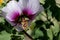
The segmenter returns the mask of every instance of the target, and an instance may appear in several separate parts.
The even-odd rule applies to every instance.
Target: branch
[[[23,31],[27,37],[28,36],[31,40],[33,40],[33,38],[27,33],[26,32],[24,29]]]

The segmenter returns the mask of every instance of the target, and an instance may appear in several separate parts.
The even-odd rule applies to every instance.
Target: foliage
[[[43,12],[39,12],[39,13],[36,17],[31,24],[30,29],[31,30],[32,30],[30,35],[32,35],[30,36],[34,38],[34,40],[60,40],[60,10],[59,6],[57,6],[56,0],[41,0],[40,3],[41,4],[43,5],[44,9],[44,11]],[[0,40],[23,40],[24,38],[24,33],[22,32],[17,32],[14,28],[14,27],[9,24],[3,17],[0,17]],[[6,5],[7,3],[4,2],[0,8],[0,9]],[[1,14],[1,10],[0,12]],[[29,33],[29,32],[28,31],[28,33]]]

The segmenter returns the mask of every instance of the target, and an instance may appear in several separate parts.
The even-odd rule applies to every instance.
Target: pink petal
[[[9,2],[6,6],[2,8],[3,13],[3,17],[12,25],[15,25],[17,23],[15,22],[17,18],[21,15],[21,11],[20,7],[19,7],[17,2],[13,0]]]
[[[15,11],[6,15],[6,18],[11,21],[16,21],[17,19],[18,17],[19,19],[19,15],[20,16],[18,11]]]
[[[29,8],[34,12],[31,14],[37,14],[35,13],[39,12],[43,11],[44,8],[41,6],[39,0],[29,0],[29,2],[27,4],[27,8]]]
[[[23,12],[23,15],[27,16],[31,21],[33,19],[35,14],[33,14],[32,10],[31,10],[28,8],[24,8],[22,12]]]

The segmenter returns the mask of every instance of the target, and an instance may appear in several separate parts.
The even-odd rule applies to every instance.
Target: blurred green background
[[[28,31],[26,31],[27,33],[31,35],[32,38],[33,36],[34,40],[60,40],[60,0],[40,0],[40,4],[43,5],[44,9],[44,11],[40,12],[39,13],[36,17],[32,22],[30,27]],[[24,40],[24,33],[22,32],[18,32],[14,29],[15,28],[11,26],[4,18],[0,16],[0,40]],[[0,10],[1,9],[6,5],[8,0],[4,0],[3,4],[0,6]],[[0,12],[1,14],[1,10]],[[26,40],[27,40],[27,39],[26,38]]]

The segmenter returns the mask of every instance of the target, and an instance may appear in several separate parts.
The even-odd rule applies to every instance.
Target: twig
[[[25,34],[26,35],[32,40],[34,39],[27,33],[26,32],[24,29],[23,31]]]

